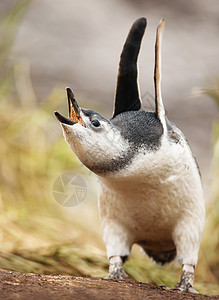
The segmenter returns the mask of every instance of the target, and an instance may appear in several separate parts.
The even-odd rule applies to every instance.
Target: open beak
[[[69,114],[68,119],[57,112],[54,112],[55,115],[60,122],[65,124],[72,125],[78,123],[83,126],[85,127],[85,125],[80,115],[79,108],[79,107],[74,97],[74,95],[71,89],[70,88],[66,88],[67,93],[69,110]]]

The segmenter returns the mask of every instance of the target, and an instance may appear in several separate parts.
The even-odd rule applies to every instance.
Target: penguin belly
[[[131,166],[116,176],[117,177],[102,178],[100,182],[99,213],[103,230],[103,236],[106,246],[110,244],[108,256],[113,252],[112,247],[119,248],[115,243],[120,243],[121,239],[124,239],[122,248],[130,247],[134,243],[138,244],[152,257],[157,261],[163,263],[171,260],[175,257],[177,247],[183,258],[188,243],[193,243],[194,245],[192,252],[197,252],[196,249],[199,245],[204,225],[205,214],[204,203],[201,181],[198,173],[196,164],[191,154],[190,149],[176,145],[176,149],[168,152],[163,149],[155,154],[147,155],[141,154],[132,162]],[[164,260],[161,254],[166,253]],[[189,234],[185,233],[189,230]]]

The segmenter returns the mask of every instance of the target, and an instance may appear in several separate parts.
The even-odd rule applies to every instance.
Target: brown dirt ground
[[[65,276],[58,275],[56,276],[29,274],[25,274],[4,270],[0,270],[0,299],[25,299],[32,300],[39,299],[56,300],[60,299],[71,300],[75,299],[86,300],[91,299],[98,300],[123,299],[127,300],[142,299],[168,299],[175,300],[188,299],[202,300],[219,299],[219,296],[211,296],[187,294],[176,291],[165,291],[158,287],[152,285],[131,280],[110,280],[98,278],[89,278]]]

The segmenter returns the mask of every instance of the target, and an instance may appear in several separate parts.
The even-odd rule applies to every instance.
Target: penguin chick
[[[163,264],[170,262],[176,258],[182,266],[182,273],[180,282],[174,287],[179,290],[187,292],[196,292],[193,287],[194,270],[197,263],[200,243],[205,221],[205,210],[202,186],[198,166],[189,146],[181,130],[172,123],[166,117],[161,95],[161,42],[164,20],[161,21],[158,27],[155,48],[155,68],[154,72],[155,92],[155,112],[142,111],[139,97],[137,75],[137,60],[142,38],[146,27],[146,18],[141,18],[134,23],[128,35],[121,55],[117,83],[114,112],[111,120],[107,120],[99,114],[91,110],[80,108],[77,103],[71,90],[67,88],[69,108],[69,118],[65,118],[56,111],[55,114],[61,124],[65,138],[71,148],[85,166],[98,175],[100,179],[99,210],[104,239],[110,264],[109,269],[109,278],[125,278],[126,274],[123,270],[123,263],[130,254],[131,248],[134,243],[140,245],[147,255],[157,262]]]

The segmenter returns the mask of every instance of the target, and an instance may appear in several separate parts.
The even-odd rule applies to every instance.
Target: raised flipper
[[[159,24],[157,28],[156,42],[155,45],[155,60],[154,75],[155,95],[155,111],[157,116],[160,120],[163,126],[164,130],[164,132],[167,131],[167,126],[165,116],[165,110],[162,99],[161,90],[161,48],[162,38],[164,27],[165,22],[163,18]]]
[[[125,43],[121,54],[118,75],[116,93],[115,98],[113,118],[117,115],[125,111],[138,110],[141,108],[141,102],[139,98],[138,84],[137,79],[138,75],[137,64],[137,60],[140,48],[141,43],[145,30],[147,22],[145,18],[140,18],[132,25]]]

